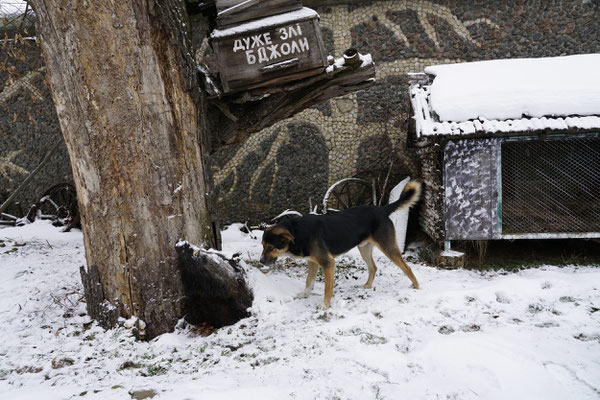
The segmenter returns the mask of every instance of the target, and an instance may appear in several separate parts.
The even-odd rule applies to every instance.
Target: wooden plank
[[[218,12],[220,12],[227,8],[229,8],[234,6],[243,2],[245,0],[216,0],[217,13]]]
[[[299,58],[295,57],[295,58],[290,59],[272,64],[270,64],[260,68],[260,72],[264,74],[266,73],[278,71],[285,69],[291,68],[297,66],[299,63]]]
[[[301,79],[305,78],[322,73],[324,69],[322,66],[317,68],[311,69],[274,77],[273,78],[256,82],[240,81],[242,82],[232,82],[235,84],[241,84],[244,86],[238,87],[236,91],[245,90],[250,90],[265,87],[278,86],[292,81]]]
[[[217,13],[221,12],[224,10],[246,2],[248,0],[216,0]],[[262,3],[259,5],[268,7],[275,6],[282,4],[289,3],[291,0],[258,0],[258,3]],[[295,0],[293,2],[302,3],[302,0]]]
[[[241,11],[219,16],[217,18],[217,25],[220,27],[226,27],[252,20],[296,10],[301,9],[303,4],[295,0],[289,0],[285,3],[282,3],[270,6],[261,3],[257,5]],[[266,0],[265,3],[266,3],[270,0]]]
[[[315,32],[317,41],[317,45],[320,50],[321,56],[321,60],[323,65],[326,66],[328,65],[327,55],[325,52],[325,48],[323,38],[320,29],[319,20],[320,19],[317,18],[313,19],[313,28]]]
[[[218,17],[222,17],[222,16],[243,11],[252,6],[256,6],[259,1],[261,0],[246,0],[242,2],[218,12]]]
[[[333,6],[346,5],[362,5],[367,6],[375,2],[384,2],[382,3],[396,1],[398,0],[303,0],[304,5],[312,8]]]
[[[217,2],[217,26],[222,27],[229,26],[251,20],[279,14],[300,9],[303,7],[301,0],[262,0],[257,2],[253,2],[254,0],[247,1],[233,0],[223,0],[223,2]]]

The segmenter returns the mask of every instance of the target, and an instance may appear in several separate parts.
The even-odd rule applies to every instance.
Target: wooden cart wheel
[[[76,193],[74,186],[67,183],[61,183],[52,187],[45,192],[37,204],[37,218],[48,219],[52,220],[54,225],[62,226],[65,225],[73,227],[73,222],[79,223],[78,207]]]
[[[373,189],[375,193],[375,197],[377,200],[377,205],[379,206],[387,204],[391,190],[395,187],[396,184],[406,178],[406,171],[398,170],[393,170],[393,163],[386,168],[363,170],[353,177],[355,177],[372,183]]]
[[[375,189],[371,182],[358,178],[347,178],[337,182],[328,189],[323,201],[323,213],[334,210],[341,210],[365,204],[376,204],[376,198]]]

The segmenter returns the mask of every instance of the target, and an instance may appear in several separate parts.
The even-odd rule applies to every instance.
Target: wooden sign
[[[228,93],[262,87],[277,85],[320,73],[328,66],[318,21],[318,15],[313,9],[303,8],[298,10],[254,20],[224,29],[216,29],[210,34],[211,42],[216,54],[220,76],[224,91]]]
[[[247,21],[266,17],[291,11],[302,9],[303,5],[301,0],[216,0],[217,14],[217,24],[219,28],[234,24],[238,24]]]

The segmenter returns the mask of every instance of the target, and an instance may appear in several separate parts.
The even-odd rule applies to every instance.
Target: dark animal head
[[[263,235],[262,241],[263,249],[261,256],[260,262],[265,265],[271,265],[277,258],[279,256],[288,251],[289,245],[294,242],[294,236],[287,229],[280,225],[275,225],[266,229]]]

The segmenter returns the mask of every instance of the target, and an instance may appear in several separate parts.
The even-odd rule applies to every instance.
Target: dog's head
[[[294,243],[294,236],[284,227],[280,225],[275,225],[266,229],[262,239],[263,251],[261,255],[260,262],[265,265],[271,265],[279,256],[288,251],[290,243]]]

